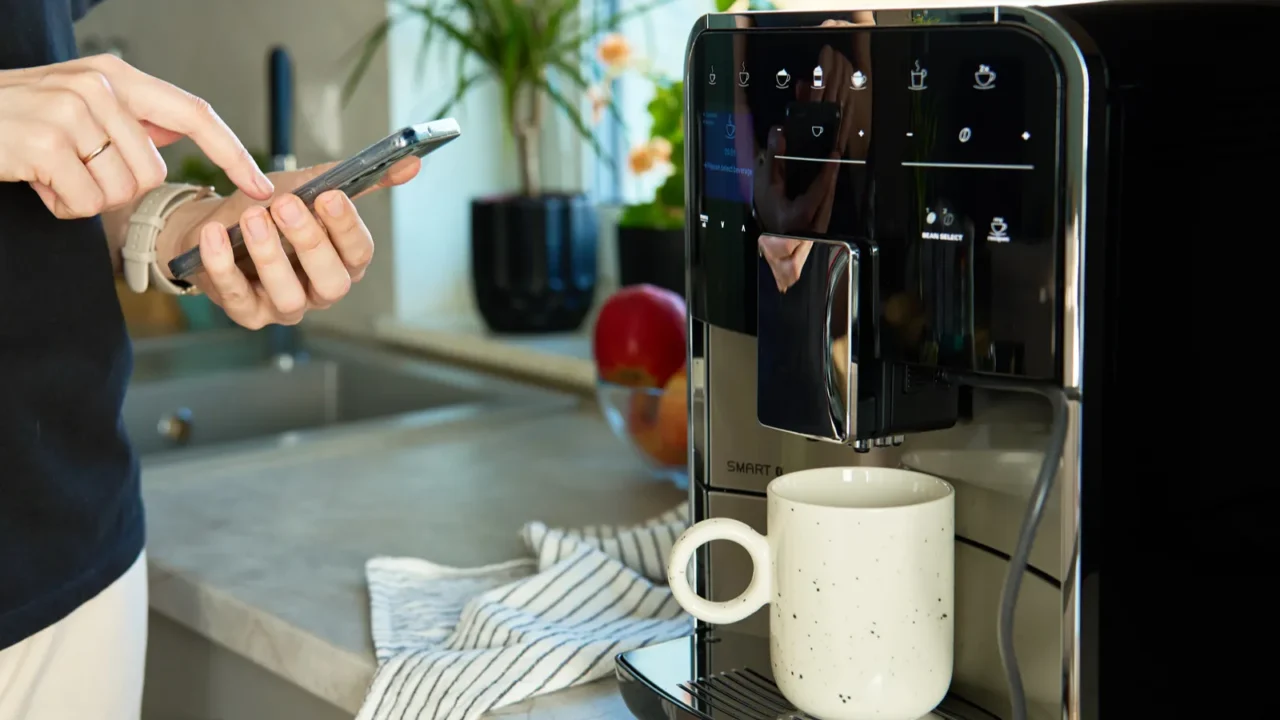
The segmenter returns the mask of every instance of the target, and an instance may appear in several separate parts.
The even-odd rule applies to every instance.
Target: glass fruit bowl
[[[613,432],[641,461],[653,476],[668,480],[681,489],[688,489],[688,426],[687,399],[684,395],[684,387],[680,386],[679,395],[665,393],[662,388],[630,387],[598,380],[596,392],[599,406]]]

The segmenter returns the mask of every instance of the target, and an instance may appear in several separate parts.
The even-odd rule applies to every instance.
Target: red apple
[[[686,304],[681,296],[668,290],[647,284],[624,287],[611,296],[602,306],[594,328],[593,351],[599,377],[608,382],[627,386],[661,388],[686,362]]]

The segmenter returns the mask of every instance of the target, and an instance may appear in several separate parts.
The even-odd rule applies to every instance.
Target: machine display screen
[[[771,274],[780,292],[803,280],[805,259],[784,236],[852,240],[877,247],[879,348],[883,360],[1046,378],[1053,377],[1059,289],[1060,77],[1052,54],[1032,35],[1009,28],[883,28],[849,26],[786,30],[762,28],[704,32],[695,43],[690,75],[693,163],[688,171],[696,205],[694,271],[702,275],[694,307],[712,322],[753,333],[756,272]]]

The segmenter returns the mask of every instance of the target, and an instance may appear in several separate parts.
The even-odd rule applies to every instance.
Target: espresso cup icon
[[[914,67],[910,74],[910,84],[909,89],[915,91],[923,90],[927,87],[925,83],[928,73],[927,69],[922,68],[918,60],[915,60]]]
[[[978,71],[974,73],[975,82],[974,89],[987,90],[994,88],[997,75],[989,66],[984,64],[979,66]]]
[[[741,67],[741,71],[738,73],[739,85],[742,87],[748,87],[750,75],[746,68],[744,62]]]

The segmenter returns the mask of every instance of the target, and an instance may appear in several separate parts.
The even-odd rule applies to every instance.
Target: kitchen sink
[[[253,441],[286,442],[307,431],[369,422],[427,418],[444,410],[500,406],[546,393],[495,378],[403,355],[379,346],[303,332],[294,354],[273,355],[267,334],[230,330],[144,340],[135,343],[135,372],[123,408],[124,422],[133,446],[143,459],[172,455],[186,457],[195,452]]]

